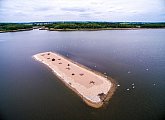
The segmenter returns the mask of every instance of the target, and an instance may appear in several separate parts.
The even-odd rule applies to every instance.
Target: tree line
[[[131,23],[117,22],[111,23],[113,22],[52,22],[46,23],[48,22],[37,23],[39,22],[36,22],[32,23],[0,23],[0,31],[8,31],[24,29],[30,29],[36,26],[40,27],[43,26],[48,28],[51,29],[51,28],[56,29],[94,29],[111,28],[165,28],[165,23],[133,23],[135,22]]]
[[[56,22],[58,23],[47,24],[43,24],[45,27],[57,29],[92,29],[107,28],[165,28],[165,23],[117,23],[101,22]]]
[[[27,29],[33,28],[33,25],[27,24],[11,23],[0,23],[0,31],[10,31],[14,30]]]

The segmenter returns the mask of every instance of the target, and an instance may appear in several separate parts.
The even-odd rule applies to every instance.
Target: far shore
[[[7,32],[16,32],[30,30],[37,29],[41,30],[56,31],[93,31],[110,30],[133,30],[150,29],[165,29],[165,22],[107,22],[89,21],[78,21],[80,22],[76,21],[66,21],[60,22],[62,21],[57,21],[55,22],[38,22],[20,23],[0,23],[0,33]]]
[[[51,29],[47,29],[45,30],[54,31],[95,31],[108,30],[136,30],[141,28],[104,28],[90,29],[59,29],[49,28]]]
[[[14,30],[0,31],[0,33],[14,32],[29,31],[35,29],[43,30],[52,31],[95,31],[110,30],[137,30],[152,29],[165,29],[165,28],[105,28],[91,29],[59,29],[49,28],[51,29],[47,28],[30,28],[26,29],[20,29]]]
[[[14,32],[29,31],[34,29],[33,28],[30,28],[26,29],[21,29],[13,30],[1,31],[0,32],[1,33]]]
[[[50,28],[44,28],[46,29],[43,28],[39,30],[41,30],[55,31],[96,31],[109,30],[138,30],[151,29],[165,29],[165,28],[105,28],[91,29],[56,29],[52,28],[48,29]]]

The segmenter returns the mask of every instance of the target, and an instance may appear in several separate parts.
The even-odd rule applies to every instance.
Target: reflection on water
[[[0,59],[1,57],[0,66],[0,112],[1,118],[9,120],[27,120],[32,119],[49,120],[53,119],[60,120],[76,119],[89,120],[102,120],[100,119],[109,120],[126,120],[130,119],[137,120],[154,120],[163,119],[165,111],[165,87],[164,89],[165,81],[165,77],[164,73],[165,69],[165,43],[164,39],[165,29],[152,29],[150,30],[126,30],[96,31],[76,31],[68,32],[42,31],[36,30],[23,32],[9,33],[0,33]],[[44,52],[47,51],[54,51],[64,55],[71,59],[103,73],[105,72],[116,80],[120,85],[107,107],[98,110],[90,108],[83,103],[80,98],[62,84],[47,67],[33,60],[31,56],[39,52]]]

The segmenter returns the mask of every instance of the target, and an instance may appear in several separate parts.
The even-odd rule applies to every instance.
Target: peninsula
[[[109,100],[112,96],[116,88],[116,84],[113,79],[104,75],[100,73],[90,69],[65,57],[56,53],[50,52],[43,52],[45,53],[40,53],[33,56],[34,59],[44,64],[50,68],[53,72],[64,84],[72,90],[79,96],[80,96],[85,103],[90,106],[95,108],[99,108],[103,106],[106,102],[107,104]]]

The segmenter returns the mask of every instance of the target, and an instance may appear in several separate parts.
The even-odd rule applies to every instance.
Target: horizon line
[[[146,22],[142,21],[71,21],[73,20],[69,21],[67,20],[65,21],[36,21],[22,22],[0,22],[1,23],[50,23],[63,22],[76,22],[74,23],[78,22],[76,23],[83,22],[81,23],[85,22],[83,23],[88,22],[94,22],[107,23],[165,23],[165,21],[154,21],[156,22],[152,21],[147,21],[149,22],[145,21]]]

